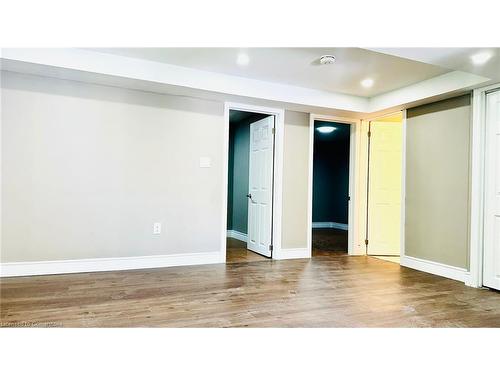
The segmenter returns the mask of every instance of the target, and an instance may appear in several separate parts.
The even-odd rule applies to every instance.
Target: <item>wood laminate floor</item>
[[[247,243],[233,238],[227,238],[226,245],[226,263],[239,263],[243,262],[266,261],[270,261],[270,259],[247,249]]]
[[[500,292],[470,288],[459,282],[402,267],[396,264],[365,256],[351,257],[341,252],[315,250],[315,256],[311,259],[242,262],[214,265],[178,267],[155,269],[12,278],[1,279],[0,314],[1,326],[102,327],[393,327],[500,327]]]
[[[348,231],[336,229],[312,229],[312,248],[316,250],[347,252],[348,244]]]

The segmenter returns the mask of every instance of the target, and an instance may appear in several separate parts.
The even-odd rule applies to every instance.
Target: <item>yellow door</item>
[[[401,211],[402,151],[402,121],[386,122],[371,122],[370,135],[368,199],[368,231],[367,236],[368,242],[367,253],[371,255],[400,255]]]

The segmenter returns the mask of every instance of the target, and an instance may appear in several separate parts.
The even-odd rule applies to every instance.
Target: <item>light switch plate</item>
[[[161,222],[158,222],[153,224],[153,234],[161,234]]]
[[[209,157],[200,157],[199,162],[199,163],[200,168],[210,168],[211,166],[211,158]]]

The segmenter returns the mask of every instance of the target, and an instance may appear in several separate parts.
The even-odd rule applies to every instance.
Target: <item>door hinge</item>
[[[272,131],[273,136],[275,133],[275,129],[273,126]]]
[[[273,246],[271,243],[269,246],[269,250],[272,251],[273,251]]]
[[[368,131],[368,136],[370,139],[371,135],[371,131]]]
[[[365,245],[368,246],[369,240],[367,239],[365,239]]]

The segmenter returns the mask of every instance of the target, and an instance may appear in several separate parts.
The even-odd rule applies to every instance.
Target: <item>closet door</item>
[[[489,287],[500,290],[500,90],[487,95],[486,122],[486,135],[485,182],[485,211],[484,230],[483,285]]]

